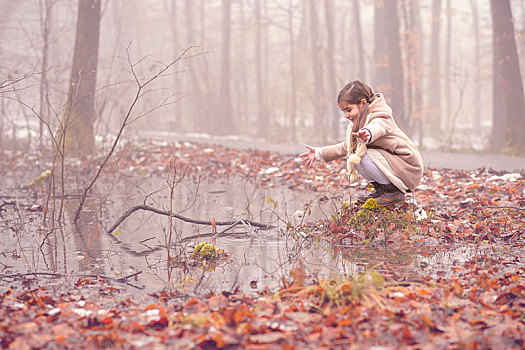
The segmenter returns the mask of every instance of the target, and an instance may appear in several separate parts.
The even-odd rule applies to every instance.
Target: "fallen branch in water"
[[[171,213],[171,217],[190,223],[202,225],[231,226],[229,229],[237,225],[241,222],[245,223],[252,226],[262,228],[276,228],[274,226],[248,220],[222,221],[214,221],[216,222],[194,219],[190,218],[177,214]],[[168,211],[156,208],[146,205],[139,205],[129,209],[122,214],[119,218],[107,231],[110,235],[120,224],[132,214],[136,211],[141,210],[154,212],[154,213],[167,216],[170,216],[170,212]]]

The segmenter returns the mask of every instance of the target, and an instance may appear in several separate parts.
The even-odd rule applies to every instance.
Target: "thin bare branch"
[[[160,215],[169,216],[190,223],[202,225],[213,225],[213,222],[204,220],[195,219],[172,213],[168,211],[156,208],[146,205],[139,205],[131,208],[124,212],[119,218],[107,231],[107,233],[112,234],[115,229],[126,219],[135,212],[139,210],[149,211]],[[264,228],[268,229],[275,228],[275,226],[270,225],[248,220],[243,220],[241,221],[255,227]],[[238,219],[234,221],[216,221],[214,225],[221,226],[229,226],[240,223]]]

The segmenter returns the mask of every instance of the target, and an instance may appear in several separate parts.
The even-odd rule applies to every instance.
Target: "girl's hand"
[[[299,155],[300,158],[302,158],[300,162],[308,168],[310,168],[315,160],[316,160],[315,148],[311,146],[307,145],[304,146],[308,149],[308,151]]]
[[[363,128],[354,133],[351,134],[354,136],[360,141],[366,144],[367,143],[368,143],[371,138],[371,134],[367,129],[363,129]]]

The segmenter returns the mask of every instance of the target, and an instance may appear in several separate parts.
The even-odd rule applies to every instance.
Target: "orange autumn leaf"
[[[429,295],[431,292],[426,289],[418,289],[417,292],[417,294],[422,296],[425,295]]]
[[[421,318],[424,324],[429,327],[431,328],[435,328],[434,322],[427,316],[425,315],[421,315]]]
[[[56,337],[55,340],[57,343],[61,342],[65,340],[65,336],[64,335],[60,335]]]

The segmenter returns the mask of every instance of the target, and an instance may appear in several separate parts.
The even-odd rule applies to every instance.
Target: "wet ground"
[[[419,281],[424,277],[446,275],[456,265],[477,256],[500,255],[506,252],[505,246],[459,244],[452,246],[428,237],[414,237],[406,243],[334,245],[301,232],[291,235],[288,226],[298,227],[301,223],[330,218],[347,198],[342,191],[326,190],[308,190],[282,182],[278,185],[265,183],[257,174],[219,178],[186,176],[175,187],[172,199],[166,180],[166,172],[149,173],[138,168],[119,173],[106,173],[88,199],[80,221],[80,230],[72,230],[72,216],[77,203],[73,195],[65,199],[65,225],[51,230],[49,226],[42,228],[41,206],[44,193],[36,193],[45,187],[20,189],[35,176],[34,168],[30,174],[15,173],[5,176],[0,198],[6,203],[15,199],[24,206],[6,206],[1,215],[3,238],[0,242],[0,261],[2,266],[0,286],[6,288],[15,283],[60,285],[65,282],[74,283],[81,278],[98,276],[120,285],[131,293],[142,295],[168,288],[184,294],[240,290],[245,293],[277,288],[289,277],[291,269],[304,268],[310,280],[346,275],[354,276],[366,270],[374,269],[399,281]],[[272,229],[259,229],[244,223],[218,236],[225,227],[191,224],[174,220],[171,241],[168,217],[145,211],[136,211],[112,232],[106,232],[123,212],[142,203],[167,211],[172,206],[175,213],[201,220],[250,220],[272,225]],[[222,259],[205,267],[191,260],[192,247],[203,241],[210,241],[226,253]],[[166,250],[169,244],[175,261],[168,267]],[[352,188],[352,195],[364,191],[365,183]],[[271,174],[276,169],[264,168],[261,172]],[[69,188],[68,193],[75,194],[76,188]],[[510,167],[509,158],[502,161]]]
[[[498,254],[492,247],[443,246],[441,242],[430,240],[400,244],[387,244],[334,246],[312,238],[291,237],[286,228],[289,222],[294,225],[327,217],[335,213],[337,204],[343,199],[331,193],[315,193],[281,187],[262,187],[248,180],[226,182],[185,178],[175,189],[173,200],[174,211],[189,217],[215,221],[245,219],[275,225],[271,230],[258,229],[245,224],[237,226],[220,237],[213,238],[212,227],[175,221],[172,242],[172,250],[189,258],[194,246],[201,241],[211,241],[227,255],[218,262],[204,268],[182,258],[168,270],[166,249],[170,218],[149,212],[137,211],[129,217],[111,234],[106,231],[124,211],[135,205],[147,203],[158,208],[169,208],[170,200],[164,177],[153,176],[141,178],[113,177],[112,181],[102,181],[88,201],[81,220],[82,231],[70,230],[72,211],[66,210],[67,227],[51,232],[39,231],[41,220],[39,211],[22,213],[17,219],[3,215],[3,239],[0,245],[0,254],[3,268],[0,286],[7,287],[24,279],[29,283],[59,286],[65,282],[73,283],[84,277],[103,276],[114,282],[120,278],[141,273],[118,284],[130,293],[140,295],[168,288],[184,294],[241,290],[247,292],[278,288],[289,277],[291,269],[303,266],[310,280],[345,275],[353,276],[365,270],[374,269],[399,281],[420,281],[423,276],[437,276],[448,273],[454,265],[468,260],[477,255]],[[66,202],[66,208],[74,208],[76,203],[73,199]],[[324,195],[332,199],[321,201],[317,199]],[[309,206],[309,214],[305,217],[304,206]],[[15,274],[27,274],[23,279]],[[224,227],[216,227],[219,233]],[[64,276],[57,279],[54,274]]]

